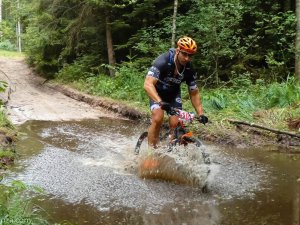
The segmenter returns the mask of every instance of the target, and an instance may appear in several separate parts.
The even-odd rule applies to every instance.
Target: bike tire
[[[210,157],[209,154],[205,152],[203,148],[199,148],[203,145],[202,143],[198,138],[194,137],[185,137],[185,139],[190,143],[188,144],[193,144],[199,149],[200,149],[203,159],[205,164],[210,165],[211,163]]]
[[[136,155],[138,155],[140,151],[141,146],[143,142],[148,135],[148,132],[146,131],[142,133],[139,138],[135,147],[135,150],[134,151]]]

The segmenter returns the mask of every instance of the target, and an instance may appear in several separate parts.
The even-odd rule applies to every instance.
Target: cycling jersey
[[[180,74],[174,75],[175,67],[174,58],[176,49],[172,48],[169,51],[161,55],[157,58],[155,60],[151,67],[148,71],[147,76],[151,76],[158,80],[155,86],[156,90],[163,101],[174,104],[174,107],[181,108],[181,101],[180,86],[182,82],[186,82],[189,88],[189,90],[193,90],[198,89],[196,82],[196,74],[192,68],[190,61],[184,66],[180,72]],[[151,106],[155,102],[149,101]]]

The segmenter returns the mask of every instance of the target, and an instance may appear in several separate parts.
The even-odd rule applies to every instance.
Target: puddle
[[[299,190],[296,180],[300,177],[300,165],[298,156],[275,153],[270,151],[253,149],[242,150],[238,149],[222,149],[211,146],[206,146],[206,152],[210,154],[213,164],[210,168],[214,177],[210,180],[209,193],[203,194],[200,189],[195,187],[158,180],[142,179],[132,170],[126,170],[128,165],[135,166],[134,146],[145,125],[121,120],[102,119],[96,120],[88,120],[77,122],[47,122],[31,121],[20,126],[20,130],[23,134],[18,146],[19,159],[12,171],[7,174],[5,182],[16,179],[41,187],[45,190],[46,196],[36,196],[36,203],[47,211],[47,216],[52,223],[67,220],[74,224],[143,224],[147,225],[168,224],[189,224],[193,225],[226,224],[292,224],[298,208],[296,197]]]

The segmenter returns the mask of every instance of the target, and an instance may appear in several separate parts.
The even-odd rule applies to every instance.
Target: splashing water
[[[139,176],[143,178],[154,179],[159,179],[181,184],[187,184],[192,186],[201,188],[207,185],[210,178],[211,165],[205,164],[202,155],[201,150],[196,146],[190,144],[186,147],[182,146],[176,146],[171,152],[167,152],[166,148],[151,149],[145,150],[141,152],[138,162],[138,172]],[[200,147],[205,149],[205,146]]]

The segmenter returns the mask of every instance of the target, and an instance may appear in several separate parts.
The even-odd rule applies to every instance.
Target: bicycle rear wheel
[[[148,135],[148,132],[145,131],[145,132],[142,133],[139,138],[135,147],[135,150],[134,151],[136,155],[138,155],[140,151],[141,147],[141,145],[145,142],[146,142],[145,138],[146,140]]]

